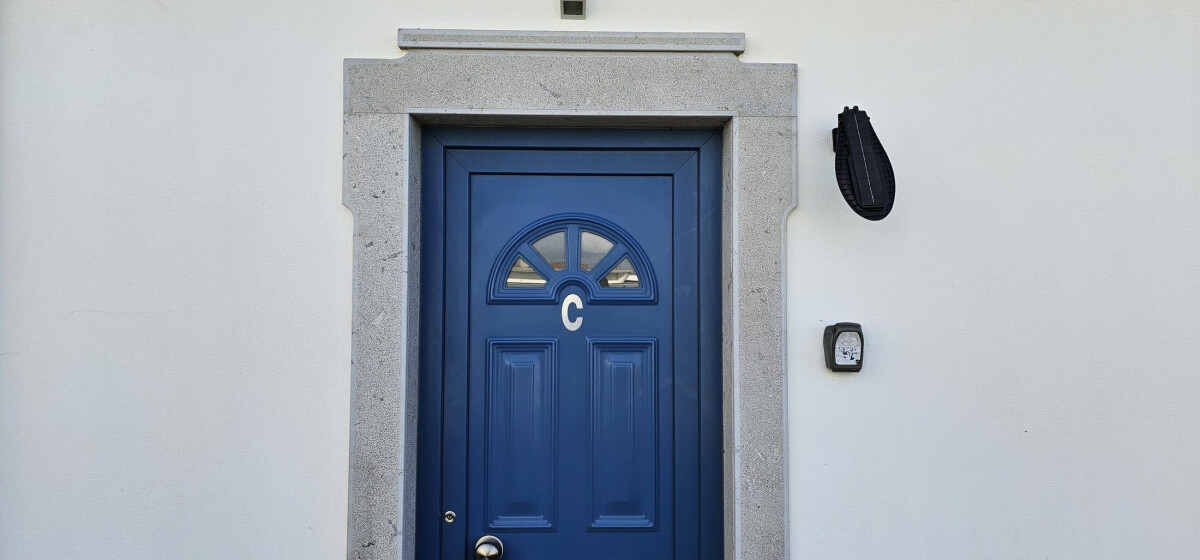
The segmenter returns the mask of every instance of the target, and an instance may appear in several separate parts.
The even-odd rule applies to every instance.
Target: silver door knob
[[[499,538],[491,535],[485,535],[476,542],[475,549],[475,560],[499,560],[503,556],[504,548],[502,543]]]

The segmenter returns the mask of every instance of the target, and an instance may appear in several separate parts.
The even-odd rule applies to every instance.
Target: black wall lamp
[[[838,184],[845,200],[858,215],[873,221],[881,220],[891,212],[895,196],[895,179],[890,161],[865,112],[856,107],[846,107],[838,117],[838,127],[833,130],[833,146],[835,153],[835,168]]]

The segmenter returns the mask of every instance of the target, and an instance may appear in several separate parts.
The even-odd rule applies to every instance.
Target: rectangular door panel
[[[655,528],[658,491],[657,438],[656,339],[627,339],[623,340],[589,340],[591,394],[589,416],[591,439],[591,457],[590,526],[592,530],[641,529],[650,530]]]
[[[554,526],[555,450],[555,341],[551,339],[520,340],[516,339],[490,339],[487,373],[488,395],[488,430],[486,455],[487,515],[489,529],[537,529],[552,530]]]

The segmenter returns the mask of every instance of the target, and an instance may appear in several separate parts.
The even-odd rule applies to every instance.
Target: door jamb
[[[449,254],[464,257],[470,252],[446,242],[451,203],[447,184],[456,174],[460,181],[476,172],[503,173],[502,169],[476,169],[474,159],[457,150],[477,148],[488,150],[644,150],[674,154],[674,159],[641,170],[648,174],[672,173],[676,184],[684,167],[685,176],[695,181],[691,210],[698,222],[695,234],[696,316],[684,321],[694,329],[695,340],[673,341],[676,356],[702,345],[692,358],[698,378],[673,390],[674,395],[690,394],[696,397],[681,418],[698,417],[700,421],[692,429],[697,442],[696,454],[722,447],[721,417],[722,409],[720,342],[721,319],[720,288],[720,224],[698,220],[701,214],[720,216],[720,130],[509,128],[457,128],[423,129],[420,148],[423,161],[438,160],[442,165],[422,165],[423,191],[419,210],[422,223],[420,368],[418,374],[419,407],[418,448],[416,547],[420,558],[436,558],[479,535],[461,535],[467,498],[457,486],[466,479],[448,478],[442,428],[448,413],[447,402],[460,400],[445,395],[447,385],[464,392],[463,382],[443,373],[466,368],[465,364],[449,365],[462,352],[445,350],[448,340],[464,341],[461,334],[451,335],[443,317],[468,316],[462,298],[448,296],[446,280],[460,275],[449,273]],[[721,551],[721,518],[722,486],[720,456],[711,456],[698,463],[693,459],[676,464],[675,504],[679,504],[681,490],[693,494],[697,503],[675,508],[675,518],[694,513],[699,530],[684,534],[676,530],[676,552],[687,558],[717,558],[712,553],[700,554],[705,550]],[[456,525],[443,525],[443,510],[456,510]],[[675,335],[684,333],[675,317]],[[672,215],[679,210],[672,196]],[[673,430],[678,437],[681,423]],[[682,232],[672,229],[672,238]],[[680,263],[672,257],[672,268]],[[440,533],[441,540],[428,537]]]

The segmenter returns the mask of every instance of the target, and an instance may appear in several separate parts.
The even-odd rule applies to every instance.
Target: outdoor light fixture
[[[827,367],[833,371],[843,371],[856,372],[861,370],[863,358],[864,342],[861,326],[857,323],[844,322],[827,326],[824,331],[824,351]]]
[[[586,0],[560,0],[560,15],[562,19],[586,19]]]
[[[838,117],[838,127],[832,130],[835,158],[835,169],[838,183],[843,196],[852,209],[861,216],[872,221],[881,220],[889,214],[892,208],[895,195],[895,179],[890,161],[870,122],[866,113],[856,106],[852,109],[847,106]]]

